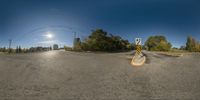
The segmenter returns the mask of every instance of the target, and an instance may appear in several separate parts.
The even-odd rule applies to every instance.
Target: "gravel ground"
[[[55,51],[51,51],[47,52],[26,54],[12,54],[10,55],[0,54],[0,100],[198,100],[200,97],[200,54],[196,53],[189,54],[179,57],[164,56],[154,52],[144,52],[147,57],[147,63],[140,67],[135,67],[130,65],[130,57],[133,52],[121,53],[81,53],[77,52]]]

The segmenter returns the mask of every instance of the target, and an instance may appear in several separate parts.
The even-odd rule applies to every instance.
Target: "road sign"
[[[142,50],[141,46],[142,42],[141,40],[143,39],[140,38],[135,38],[136,50],[136,54],[139,54],[137,55],[141,54],[141,50]]]
[[[137,45],[141,45],[142,43],[142,39],[140,38],[135,38],[135,44]]]
[[[146,56],[142,55],[142,53],[140,54],[135,54],[133,58],[132,59],[131,64],[134,66],[140,66],[144,64],[146,60]]]
[[[137,66],[142,66],[140,65],[144,64],[145,60],[146,62],[146,58],[142,53],[142,45],[141,47],[142,43],[142,39],[140,38],[135,38],[135,54],[131,62],[132,65]]]
[[[140,45],[136,45],[136,50],[137,54],[140,54],[142,49]]]

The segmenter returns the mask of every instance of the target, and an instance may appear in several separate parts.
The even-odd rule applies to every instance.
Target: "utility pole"
[[[76,32],[74,32],[74,36],[73,45],[73,49],[75,49],[76,41]]]
[[[76,38],[76,32],[74,32],[74,38]]]
[[[12,39],[10,39],[9,42],[9,53],[11,53],[11,49]]]

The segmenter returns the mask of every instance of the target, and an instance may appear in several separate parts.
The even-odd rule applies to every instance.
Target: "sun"
[[[44,35],[48,38],[53,38],[53,34],[49,32],[46,33],[48,34]]]

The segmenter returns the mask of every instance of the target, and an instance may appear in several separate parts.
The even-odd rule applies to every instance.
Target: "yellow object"
[[[142,49],[141,46],[142,45],[136,45],[136,54],[140,55],[138,54],[140,54]]]

